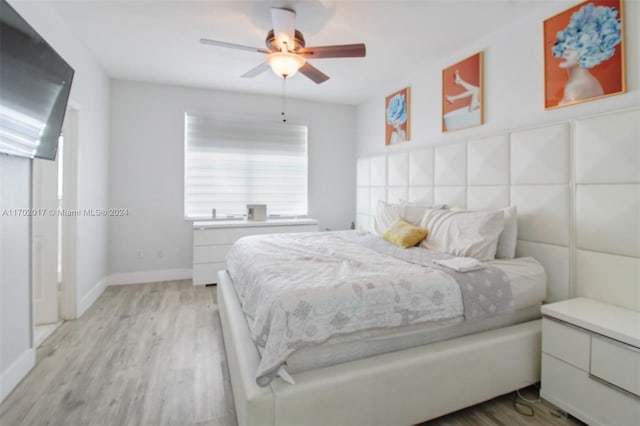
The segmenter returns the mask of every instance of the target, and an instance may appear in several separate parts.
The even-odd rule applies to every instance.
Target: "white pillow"
[[[500,211],[465,211],[443,210],[429,210],[423,218],[419,226],[428,230],[428,236],[420,245],[435,251],[444,252],[455,256],[472,257],[482,261],[491,260],[495,258],[499,235],[504,230],[504,213]]]
[[[516,247],[517,243],[517,209],[516,205],[497,210],[504,212],[504,228],[499,237],[495,257],[502,259],[511,259],[515,258]],[[464,210],[453,206],[451,210],[458,211],[462,211]]]
[[[408,203],[392,204],[379,200],[376,209],[376,214],[374,222],[374,233],[377,235],[382,236],[398,218],[402,218],[413,225],[418,226],[426,213],[432,207],[426,206],[422,206]],[[440,208],[442,207],[435,206],[432,208]]]
[[[511,206],[501,210],[504,214],[504,229],[500,235],[498,241],[496,253],[496,258],[513,259],[515,256],[517,240],[517,206]]]

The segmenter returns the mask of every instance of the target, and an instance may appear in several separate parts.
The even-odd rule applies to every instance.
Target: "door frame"
[[[62,281],[59,293],[59,310],[61,319],[66,320],[76,319],[78,310],[77,293],[77,267],[76,263],[77,255],[77,215],[68,215],[63,217],[61,233],[62,243]],[[63,192],[62,207],[63,211],[78,212],[78,174],[79,120],[80,108],[75,102],[69,101],[63,126],[64,144],[63,163]]]
[[[31,276],[34,326],[60,322],[60,308],[58,278],[59,232],[59,216],[50,209],[54,208],[57,212],[58,204],[58,178],[60,163],[60,154],[54,161],[38,160],[31,162],[31,203],[34,210],[41,212],[47,210],[46,214],[35,214],[31,219]]]

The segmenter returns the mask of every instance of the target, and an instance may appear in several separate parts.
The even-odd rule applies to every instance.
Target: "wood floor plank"
[[[53,425],[58,426],[94,425],[105,426],[170,425],[237,426],[217,304],[216,287],[194,287],[189,279],[159,283],[108,287],[90,309],[78,320],[63,323],[37,351],[37,365],[0,406],[0,425],[5,426]],[[581,424],[574,419],[553,416],[554,408],[543,403],[531,404],[536,416],[528,418],[514,410],[510,394],[423,424],[442,426],[550,425],[557,426]],[[537,398],[535,389],[529,389],[523,394],[528,400]]]

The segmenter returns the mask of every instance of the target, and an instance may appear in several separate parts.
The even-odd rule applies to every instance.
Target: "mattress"
[[[261,360],[255,379],[260,386],[266,386],[277,376],[285,377],[282,370],[295,353],[307,348],[354,340],[362,343],[364,337],[378,337],[398,330],[404,335],[389,345],[378,340],[356,351],[356,358],[426,343],[434,340],[420,336],[405,337],[407,329],[436,325],[452,325],[463,320],[476,322],[510,313],[531,305],[539,294],[543,300],[546,281],[543,267],[532,258],[484,263],[480,269],[462,273],[434,265],[436,261],[455,259],[451,255],[417,247],[404,249],[371,234],[352,231],[337,231],[321,233],[278,234],[243,237],[234,243],[227,255],[227,267],[248,322],[253,340],[260,350]],[[537,281],[542,283],[537,291],[529,286]],[[340,350],[327,351],[331,359]],[[339,355],[339,363],[346,359]],[[350,345],[347,353],[353,352]]]
[[[463,315],[452,318],[424,323],[398,327],[366,330],[350,334],[333,337],[323,343],[302,347],[288,357],[284,367],[287,374],[294,374],[341,363],[454,338],[529,321],[540,318],[540,307],[546,296],[546,274],[540,264],[531,257],[514,259],[504,259],[487,262],[503,270],[509,278],[513,297],[514,311],[504,314],[476,321],[465,321]]]
[[[358,333],[352,336],[341,336],[318,345],[309,346],[302,348],[290,355],[285,364],[284,368],[290,375],[319,368],[405,349],[485,331],[522,323],[540,318],[540,304],[509,313],[477,321],[466,321],[461,317],[453,319],[393,329],[375,330],[370,330]]]

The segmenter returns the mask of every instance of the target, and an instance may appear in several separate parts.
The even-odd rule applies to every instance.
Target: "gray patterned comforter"
[[[304,346],[321,343],[332,337],[368,329],[400,326],[460,317],[479,318],[508,311],[512,305],[511,291],[505,274],[496,272],[492,268],[461,274],[436,268],[431,263],[433,256],[448,256],[430,253],[423,248],[401,249],[374,236],[353,231],[262,235],[241,238],[232,247],[227,256],[227,268],[248,320],[253,340],[261,350],[261,360],[257,374],[257,383],[263,387],[272,381],[289,355]]]

